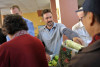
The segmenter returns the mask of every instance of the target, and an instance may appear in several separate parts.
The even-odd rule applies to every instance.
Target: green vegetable
[[[52,64],[52,60],[51,62],[50,60],[48,64]]]
[[[58,61],[59,57],[58,55],[55,55],[54,59],[57,61]]]
[[[67,47],[73,48],[74,49],[79,50],[83,47],[85,47],[77,43],[72,41],[73,40],[66,40],[65,42]]]
[[[55,66],[57,65],[57,62],[54,60],[52,60],[52,65]]]
[[[48,66],[52,66],[52,64],[48,64]]]
[[[55,55],[52,60],[48,62],[48,66],[57,66],[57,64],[59,57],[58,55]]]

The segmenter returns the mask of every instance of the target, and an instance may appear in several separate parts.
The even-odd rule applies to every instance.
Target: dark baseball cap
[[[83,11],[83,7],[81,7],[76,11],[74,12],[78,12]]]
[[[100,0],[85,0],[84,4],[83,5],[83,11],[87,11],[92,12],[96,14],[100,14]]]

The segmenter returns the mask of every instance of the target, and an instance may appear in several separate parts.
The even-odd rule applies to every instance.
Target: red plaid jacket
[[[99,33],[95,35],[92,39],[91,43],[88,45],[90,45],[95,42],[95,41],[100,40],[100,33]]]

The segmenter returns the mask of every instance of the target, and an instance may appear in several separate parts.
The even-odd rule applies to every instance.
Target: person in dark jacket
[[[84,48],[79,51],[79,55],[78,53],[75,57],[74,56],[70,62],[69,67],[100,67],[100,0],[85,0],[84,5],[83,3],[83,7],[84,15],[81,19],[85,27],[88,32],[93,38],[92,37],[92,42],[90,43],[88,47]]]

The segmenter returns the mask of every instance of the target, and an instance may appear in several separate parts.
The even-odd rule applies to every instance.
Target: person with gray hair
[[[84,42],[83,46],[87,47],[90,42],[92,41],[92,37],[89,35],[82,22],[81,19],[82,18],[84,14],[83,9],[83,7],[80,7],[79,10],[76,11],[77,14],[79,18],[79,22],[74,25],[73,27],[72,25],[72,30],[78,34],[79,36]]]

